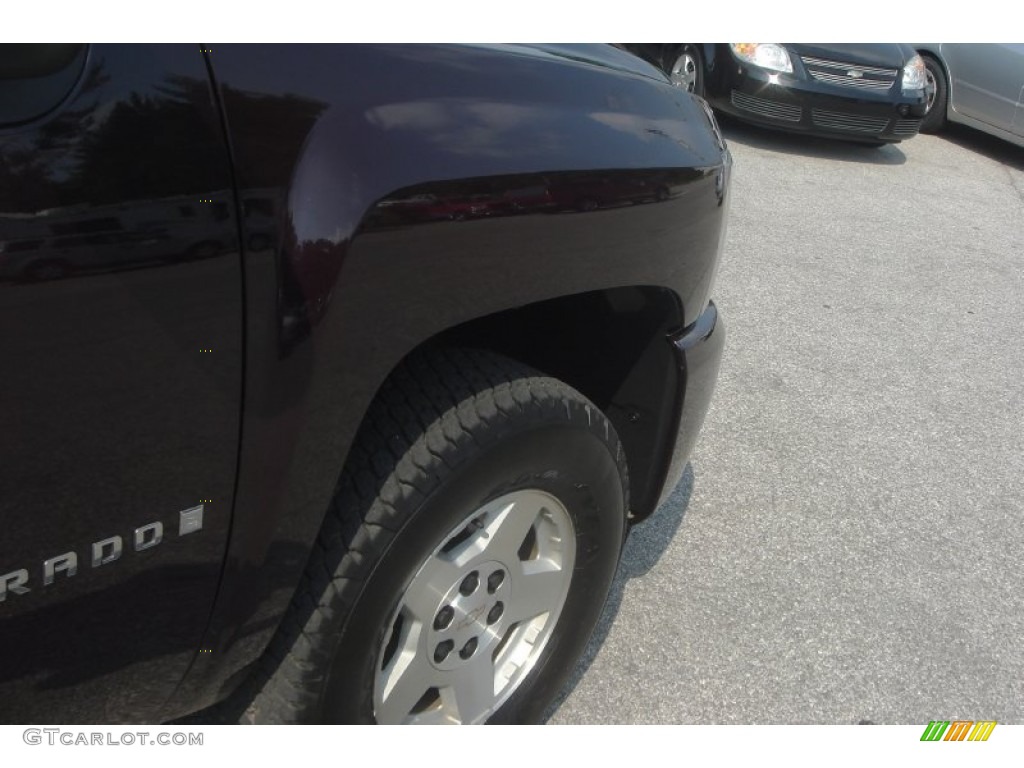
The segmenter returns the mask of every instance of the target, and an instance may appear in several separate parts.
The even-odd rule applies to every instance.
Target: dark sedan
[[[899,44],[828,44],[731,43],[727,44],[628,44],[623,46],[662,69],[677,85],[706,98],[716,110],[750,122],[796,132],[880,145],[910,138],[918,133],[926,108],[924,62],[911,46]]]

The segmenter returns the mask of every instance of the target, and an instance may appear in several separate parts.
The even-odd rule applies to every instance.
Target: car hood
[[[900,69],[914,54],[909,47],[899,44],[787,44],[790,48],[800,55],[860,65]]]
[[[492,45],[488,47],[505,49],[527,55],[548,56],[565,60],[639,75],[667,83],[667,76],[654,66],[623,49],[613,45],[605,44],[525,44],[523,45]]]

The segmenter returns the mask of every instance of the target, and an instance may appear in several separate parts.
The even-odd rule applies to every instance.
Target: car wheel
[[[486,352],[451,351],[406,361],[387,382],[364,422],[293,607],[266,654],[262,687],[246,714],[254,722],[414,723],[536,722],[563,686],[599,618],[616,569],[624,537],[628,488],[624,457],[613,427],[595,406],[568,385]]]
[[[926,112],[921,124],[920,131],[924,133],[937,133],[945,126],[948,101],[948,84],[943,66],[935,59],[927,55],[922,55],[926,70]]]
[[[686,44],[679,50],[668,72],[672,84],[696,95],[703,96],[704,90],[703,60],[698,47],[692,44]]]

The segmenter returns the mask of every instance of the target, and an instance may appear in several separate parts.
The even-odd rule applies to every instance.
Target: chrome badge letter
[[[123,542],[121,536],[114,536],[103,540],[92,543],[92,567],[94,568],[115,561],[120,558],[123,548]]]
[[[22,569],[0,576],[0,602],[6,601],[8,591],[16,594],[24,594],[31,590],[26,586],[28,579],[28,573],[27,569]]]
[[[76,553],[72,551],[44,561],[43,566],[43,572],[44,576],[43,580],[44,586],[52,585],[55,580],[55,574],[58,572],[65,572],[68,577],[74,576],[77,572],[77,557]]]

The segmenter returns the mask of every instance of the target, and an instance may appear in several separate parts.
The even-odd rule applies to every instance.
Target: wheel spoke
[[[412,618],[424,624],[430,624],[434,619],[435,611],[451,584],[459,576],[459,570],[455,565],[439,556],[432,556],[422,567],[405,596],[403,607]]]
[[[473,662],[454,671],[448,677],[448,685],[440,691],[444,708],[450,713],[457,713],[457,720],[464,724],[481,722],[490,711],[495,702],[495,671],[490,656],[486,654],[480,654]]]
[[[926,86],[925,90],[926,96],[926,114],[930,111],[934,103],[937,87],[935,77],[930,70],[926,70]]]
[[[536,497],[530,497],[517,499],[501,509],[489,520],[478,534],[479,541],[482,545],[481,552],[486,553],[488,558],[509,564],[518,561],[518,551],[541,511],[536,501]]]
[[[407,721],[413,709],[429,688],[436,684],[435,672],[426,657],[424,649],[421,647],[422,625],[417,622],[409,622],[393,658],[386,669],[382,672],[381,689],[378,693],[380,704],[376,713],[377,722],[387,724],[397,724]]]
[[[553,631],[570,586],[575,560],[575,536],[571,515],[557,498],[537,488],[510,492],[484,505],[448,533],[424,561],[403,592],[392,631],[400,634],[384,637],[377,659],[387,659],[378,670],[374,687],[374,711],[379,723],[482,723],[495,712],[500,702],[526,678]]]
[[[512,596],[511,603],[506,611],[507,621],[511,623],[530,620],[555,609],[565,591],[565,582],[569,575],[558,565],[547,560],[521,562],[521,568],[512,577]]]

